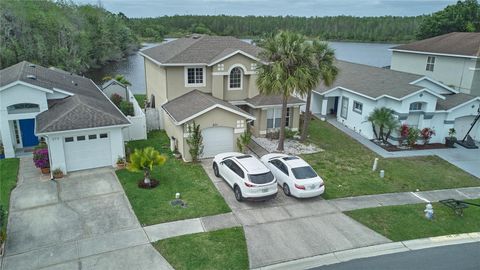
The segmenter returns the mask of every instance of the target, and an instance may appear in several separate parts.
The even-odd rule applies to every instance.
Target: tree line
[[[76,5],[71,2],[63,1],[39,0],[33,1],[9,0],[0,2],[0,60],[1,68],[7,67],[23,60],[29,61],[45,66],[56,66],[72,72],[81,73],[89,69],[99,67],[113,60],[118,60],[140,47],[136,36],[126,24],[127,17],[114,14],[98,6],[88,5]]]
[[[165,36],[182,36],[192,33],[226,35],[241,37],[260,37],[268,33],[274,33],[280,30],[294,31],[309,37],[318,37],[324,40],[359,41],[378,42],[400,42],[414,40],[416,32],[425,16],[405,17],[393,16],[371,17],[338,16],[330,17],[262,16],[232,16],[222,15],[208,16],[186,15],[177,15],[152,18],[131,18],[128,22],[129,27],[142,38],[149,39],[160,39]]]

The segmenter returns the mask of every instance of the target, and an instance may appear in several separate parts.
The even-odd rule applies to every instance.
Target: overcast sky
[[[232,15],[274,15],[315,16],[329,16],[342,15],[365,16],[376,16],[389,15],[408,16],[426,14],[434,12],[442,9],[447,5],[455,3],[457,0],[172,0],[168,1],[164,0],[74,0],[74,2],[82,4],[86,3],[95,4],[101,3],[108,10],[115,13],[122,12],[129,17],[153,17],[178,14],[213,15],[223,14]]]

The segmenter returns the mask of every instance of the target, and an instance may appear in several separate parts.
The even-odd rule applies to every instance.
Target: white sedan
[[[279,185],[287,196],[293,196],[299,198],[306,198],[318,196],[324,193],[325,188],[323,179],[317,174],[309,164],[299,157],[283,154],[272,153],[263,156],[261,160],[271,171],[277,179]]]

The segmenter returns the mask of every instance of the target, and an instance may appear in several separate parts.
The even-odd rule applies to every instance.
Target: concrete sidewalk
[[[417,150],[399,151],[391,152],[387,151],[356,132],[346,127],[334,119],[327,119],[327,122],[343,132],[383,158],[396,158],[409,157],[430,156],[435,155],[454,165],[472,175],[480,178],[480,149],[467,149],[456,144],[456,148],[423,150]]]

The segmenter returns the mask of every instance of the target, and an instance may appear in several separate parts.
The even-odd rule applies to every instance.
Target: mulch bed
[[[399,148],[398,146],[390,144],[384,145],[378,143],[374,140],[371,140],[372,142],[386,150],[390,152],[403,151],[422,150],[441,149],[449,148],[444,144],[438,143],[426,144],[428,145],[418,144],[416,145],[412,148]]]
[[[154,179],[150,179],[150,185],[148,185],[144,183],[144,179],[142,179],[138,181],[138,186],[139,188],[148,189],[152,189],[158,186],[159,185],[159,181]]]

